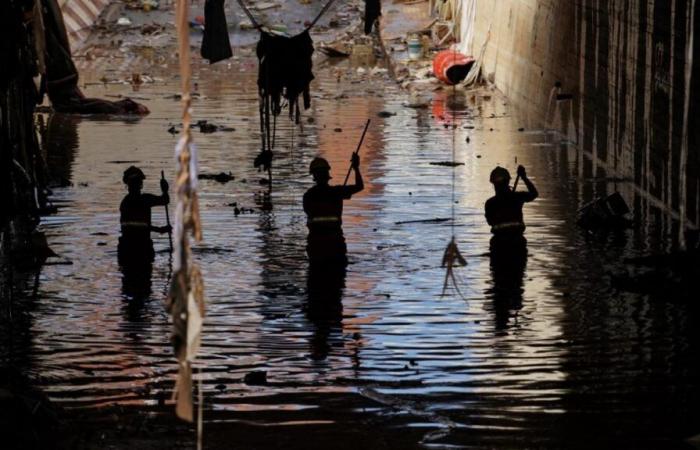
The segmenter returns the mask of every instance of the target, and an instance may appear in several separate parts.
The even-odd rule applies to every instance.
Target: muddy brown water
[[[205,429],[216,423],[268,427],[342,430],[356,419],[378,424],[376,430],[405,430],[414,447],[534,447],[681,448],[685,437],[700,432],[697,312],[685,302],[614,292],[607,274],[623,270],[622,258],[665,249],[663,235],[672,233],[670,221],[640,198],[635,200],[639,219],[633,229],[619,235],[588,236],[574,226],[576,209],[595,196],[617,187],[631,200],[635,194],[629,185],[591,176],[590,161],[579,159],[574,147],[557,144],[553,133],[524,130],[505,100],[489,91],[463,95],[456,111],[448,107],[450,91],[434,92],[427,108],[406,108],[407,96],[386,80],[336,83],[336,73],[349,68],[317,65],[312,108],[304,114],[303,129],[292,129],[286,117],[279,118],[271,208],[262,208],[261,174],[251,167],[260,146],[254,60],[244,58],[227,66],[200,69],[197,75],[202,96],[194,105],[194,117],[236,129],[230,132],[194,135],[202,173],[232,172],[236,180],[225,184],[203,179],[200,184],[204,241],[193,251],[205,275],[207,307],[203,344],[197,360],[205,395]],[[162,82],[142,86],[136,94],[127,85],[91,86],[89,94],[142,96],[153,113],[138,121],[58,116],[45,117],[47,158],[52,177],[73,183],[53,190],[59,213],[41,221],[53,250],[72,265],[45,265],[27,288],[29,330],[24,339],[4,337],[3,358],[23,368],[63,407],[95,409],[115,404],[145,408],[170,395],[176,367],[168,339],[171,328],[162,302],[170,271],[166,237],[154,236],[156,255],[151,276],[135,292],[124,280],[116,259],[120,201],[125,193],[120,174],[132,163],[146,172],[145,192],[157,192],[160,169],[173,180],[175,137],[165,130],[179,122],[180,103],[167,97],[177,91],[177,82],[165,69]],[[326,292],[329,305],[342,304],[341,309],[310,304],[302,195],[312,184],[307,165],[318,153],[330,160],[334,182],[341,183],[366,118],[373,119],[361,154],[366,190],[345,204],[344,225],[350,260],[346,276]],[[489,229],[483,217],[483,202],[493,193],[487,175],[497,163],[514,171],[516,156],[540,189],[540,199],[525,207],[529,256],[523,273],[500,278],[492,273],[488,256]],[[453,235],[469,266],[454,269],[461,296],[451,284],[442,296],[445,269],[440,267],[443,252]],[[242,382],[246,373],[266,370],[268,385],[250,386]],[[255,212],[234,216],[232,201]],[[465,165],[450,167],[429,164],[453,159]],[[154,223],[164,223],[163,211],[154,210]],[[438,218],[448,221],[403,223]],[[396,114],[378,118],[380,110]]]

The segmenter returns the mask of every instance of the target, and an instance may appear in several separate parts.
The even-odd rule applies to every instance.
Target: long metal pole
[[[361,138],[359,142],[356,151],[352,154],[358,154],[362,144],[368,128],[371,121],[371,119],[368,119],[364,128]],[[352,170],[352,164],[351,166],[348,170],[343,186],[347,185],[348,180]]]

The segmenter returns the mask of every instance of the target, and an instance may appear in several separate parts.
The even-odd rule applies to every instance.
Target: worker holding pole
[[[131,166],[124,172],[123,182],[127,185],[128,193],[121,202],[120,213],[121,235],[118,250],[120,264],[127,264],[131,265],[152,262],[154,258],[153,244],[151,238],[151,232],[164,233],[170,233],[172,229],[170,225],[160,227],[151,225],[151,208],[156,206],[169,205],[168,182],[162,177],[160,183],[162,195],[158,196],[141,192],[143,187],[144,173],[139,167]]]
[[[303,206],[307,216],[307,224],[309,231],[307,243],[307,252],[311,265],[329,265],[345,266],[347,262],[345,241],[342,229],[342,218],[343,202],[364,189],[364,185],[360,169],[359,151],[369,124],[368,120],[357,148],[351,158],[351,166],[344,184],[333,186],[329,185],[330,178],[330,166],[324,158],[316,157],[311,162],[309,170],[316,184],[305,193],[303,199]],[[346,185],[351,171],[355,171],[355,183],[351,185]]]

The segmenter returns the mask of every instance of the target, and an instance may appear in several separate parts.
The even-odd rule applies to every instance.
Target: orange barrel
[[[449,85],[456,84],[465,79],[468,73],[475,61],[472,57],[464,55],[454,50],[444,50],[437,53],[433,60],[433,73],[439,80]]]

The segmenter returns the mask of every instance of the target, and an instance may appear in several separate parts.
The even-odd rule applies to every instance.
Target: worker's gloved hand
[[[167,193],[169,189],[169,183],[163,177],[160,181],[160,185],[162,193]]]
[[[351,165],[353,169],[358,169],[360,165],[360,158],[358,154],[353,152],[351,160]]]
[[[165,225],[167,226],[159,227],[158,232],[161,233],[168,233],[172,231],[172,226],[170,225]]]
[[[517,175],[521,178],[527,178],[526,170],[524,166],[523,165],[519,165],[517,169]]]

